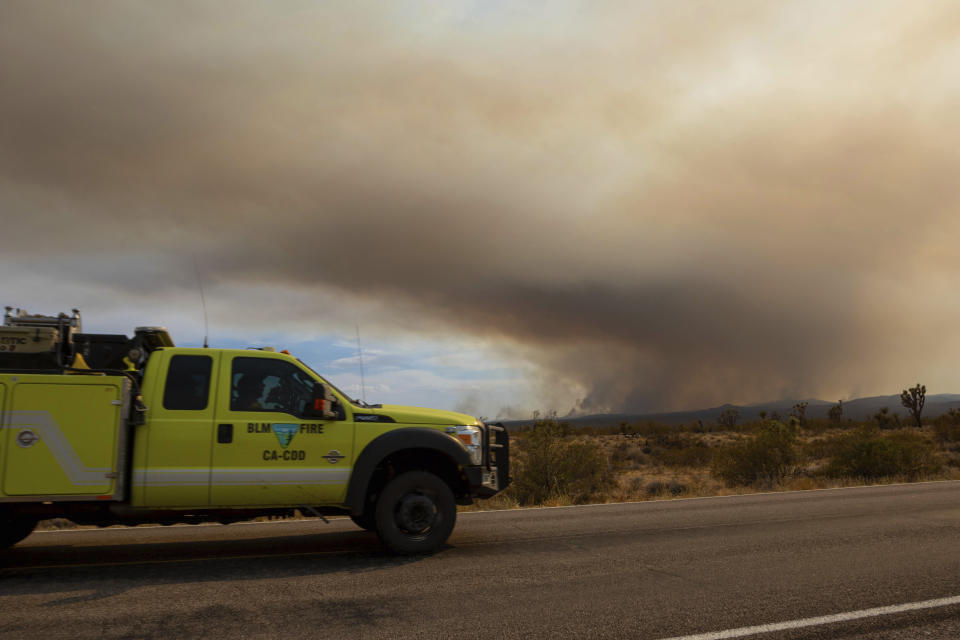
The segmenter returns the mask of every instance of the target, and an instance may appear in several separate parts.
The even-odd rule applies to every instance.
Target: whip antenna
[[[356,327],[356,331],[358,354],[361,382],[361,399],[364,405],[366,405],[365,390],[365,383],[362,352],[362,348],[360,338],[359,326],[357,323]]]
[[[198,287],[200,294],[204,318],[204,335],[203,348],[208,348],[208,319],[204,293],[197,260],[194,254],[193,261]]]

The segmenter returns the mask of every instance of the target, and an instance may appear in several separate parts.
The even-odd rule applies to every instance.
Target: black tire
[[[456,519],[456,505],[454,496],[449,486],[434,474],[422,471],[411,471],[399,475],[386,485],[377,502],[375,516],[377,531],[381,541],[391,552],[404,555],[430,553],[444,544],[453,530]]]
[[[375,532],[376,528],[375,513],[373,507],[369,507],[366,512],[360,515],[350,515],[350,519],[359,527],[367,531]]]
[[[36,519],[19,517],[9,514],[0,514],[0,549],[4,549],[12,546],[23,540],[32,533],[37,523]]]

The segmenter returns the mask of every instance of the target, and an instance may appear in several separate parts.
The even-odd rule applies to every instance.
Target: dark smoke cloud
[[[658,409],[803,396],[892,391],[918,378],[958,390],[949,350],[959,309],[950,296],[960,265],[952,240],[958,227],[957,44],[951,38],[960,21],[953,4],[815,3],[645,3],[637,6],[557,5],[549,15],[414,7],[389,11],[378,5],[101,3],[56,5],[6,1],[0,8],[0,210],[4,210],[3,268],[45,263],[52,280],[107,283],[122,301],[193,286],[191,277],[173,273],[195,253],[222,290],[271,286],[287,291],[297,313],[320,315],[331,295],[345,306],[376,302],[388,324],[429,332],[439,329],[489,338],[541,369],[545,398],[562,410]]]

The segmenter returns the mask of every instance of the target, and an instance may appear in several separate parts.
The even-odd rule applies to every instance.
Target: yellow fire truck
[[[509,441],[505,428],[454,412],[388,405],[369,405],[351,399],[291,354],[264,349],[177,348],[163,327],[138,327],[133,337],[82,332],[80,314],[49,316],[32,315],[8,307],[0,333],[0,548],[11,546],[30,534],[40,519],[63,517],[80,524],[193,523],[208,521],[228,523],[265,515],[349,515],[358,526],[377,533],[385,546],[395,553],[426,553],[445,543],[455,524],[456,505],[495,495],[509,484]]]

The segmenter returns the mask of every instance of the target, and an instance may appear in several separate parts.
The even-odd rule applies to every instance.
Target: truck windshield
[[[358,407],[369,406],[376,406],[374,405],[367,405],[351,398],[334,384],[326,377],[320,375],[308,365],[298,358],[297,357],[298,362],[317,377],[322,380],[334,390],[335,392],[354,406]]]

